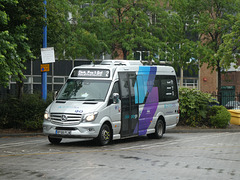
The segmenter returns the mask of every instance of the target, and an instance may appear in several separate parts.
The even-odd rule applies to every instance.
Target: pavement
[[[168,130],[167,132],[174,133],[198,133],[215,132],[240,132],[240,125],[228,124],[230,125],[226,128],[217,128],[201,127],[197,127],[181,126],[177,126],[176,128]]]
[[[217,128],[199,127],[180,126],[178,126],[173,129],[167,130],[167,133],[198,133],[223,132],[240,132],[240,125],[238,125],[228,124],[230,125],[226,128],[221,129]],[[0,129],[0,138],[9,137],[21,137],[26,136],[44,136],[42,132],[40,131],[30,131],[32,132],[22,130],[12,129]]]
[[[19,137],[34,136],[44,136],[43,133],[39,132],[28,132],[22,131],[16,132],[18,131],[10,132],[6,132],[5,130],[1,130],[0,128],[0,138],[9,137]]]

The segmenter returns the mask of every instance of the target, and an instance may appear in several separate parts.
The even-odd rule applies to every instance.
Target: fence
[[[65,82],[67,79],[73,67],[81,65],[90,64],[91,64],[91,61],[84,59],[79,59],[75,60],[56,60],[56,62],[50,64],[50,70],[47,74],[47,90],[51,92],[52,91],[59,90]],[[41,77],[42,79],[40,64],[41,66],[41,62],[40,60],[36,60],[34,61],[28,61],[25,63],[26,69],[24,72],[26,79],[23,80],[24,84],[24,93],[37,93],[41,92],[41,87],[42,89],[41,82],[42,84]],[[12,79],[9,83],[8,89],[0,86],[0,100],[4,98],[9,94],[16,95],[17,93],[16,81]],[[100,63],[100,60],[96,60],[95,63]]]
[[[240,109],[240,92],[224,91],[223,92],[217,93],[214,92],[213,91],[212,96],[216,98],[216,99],[219,103],[219,104],[224,106],[228,109]]]

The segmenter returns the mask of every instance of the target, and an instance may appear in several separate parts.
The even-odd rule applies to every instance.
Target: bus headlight
[[[97,116],[98,112],[92,112],[94,113],[89,113],[84,115],[83,120],[86,122],[90,122],[95,120]]]
[[[45,111],[44,116],[44,120],[50,120],[50,113],[47,111]]]

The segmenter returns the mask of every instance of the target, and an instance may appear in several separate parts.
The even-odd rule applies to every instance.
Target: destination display
[[[104,69],[75,69],[71,76],[72,77],[81,77],[96,78],[109,78],[110,76],[110,70]]]

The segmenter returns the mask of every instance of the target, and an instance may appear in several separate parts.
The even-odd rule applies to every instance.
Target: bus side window
[[[111,105],[113,102],[113,95],[114,93],[118,93],[119,95],[119,100],[120,98],[119,86],[119,82],[117,82],[119,81],[115,82],[109,99],[108,105]]]
[[[157,75],[154,84],[154,86],[158,87],[159,93],[159,102],[175,100],[178,99],[177,86],[176,80],[175,76]]]

